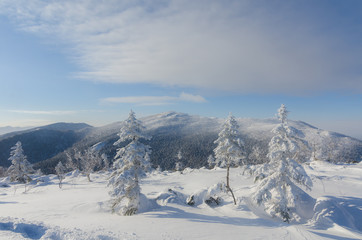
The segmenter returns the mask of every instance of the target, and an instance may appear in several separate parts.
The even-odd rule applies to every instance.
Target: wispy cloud
[[[17,119],[9,121],[2,121],[0,127],[4,127],[8,126],[15,127],[29,127],[42,126],[54,123],[56,121],[53,121],[45,119],[37,119],[29,118],[31,119],[26,118],[22,119]]]
[[[23,114],[41,115],[67,115],[74,114],[77,112],[75,111],[43,111],[25,110],[8,110],[8,112]]]
[[[182,92],[178,97],[166,96],[139,96],[117,97],[112,97],[101,99],[102,104],[103,103],[127,103],[141,105],[145,106],[149,106],[166,105],[173,104],[177,102],[188,102],[201,103],[206,102],[206,99],[199,95],[194,95]]]
[[[87,79],[118,83],[144,83],[212,89],[244,93],[292,93],[305,94],[312,91],[341,90],[362,92],[362,78],[357,66],[361,59],[361,44],[350,46],[344,38],[347,34],[324,32],[331,27],[309,17],[309,13],[302,18],[297,18],[300,14],[292,3],[285,3],[284,7],[275,6],[269,1],[262,1],[263,5],[250,1],[194,1],[110,1],[80,1],[66,0],[62,1],[20,0],[2,0],[0,4],[0,14],[6,15],[18,24],[21,29],[48,37],[54,36],[56,41],[60,41],[70,48],[69,55],[85,70],[75,75]],[[168,100],[159,99],[161,103]]]

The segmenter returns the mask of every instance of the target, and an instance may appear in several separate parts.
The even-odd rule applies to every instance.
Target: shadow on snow
[[[45,227],[33,224],[22,223],[4,222],[0,222],[0,231],[10,231],[21,234],[24,238],[36,239],[40,239],[45,233],[47,229]]]
[[[181,209],[169,206],[162,206],[162,212],[153,212],[145,213],[145,215],[157,218],[166,218],[185,219],[193,222],[206,223],[215,223],[232,225],[239,226],[255,226],[276,227],[280,226],[285,224],[283,223],[279,223],[260,218],[254,219],[235,217],[229,217],[213,216],[187,212]]]

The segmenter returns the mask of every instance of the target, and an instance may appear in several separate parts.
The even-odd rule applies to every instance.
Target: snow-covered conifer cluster
[[[100,155],[100,154],[93,146],[91,147],[86,149],[82,151],[78,149],[73,149],[73,151],[66,151],[66,155],[67,159],[66,166],[69,170],[78,170],[80,171],[87,176],[89,182],[90,180],[91,182],[90,174],[96,170],[97,169],[101,169],[102,167],[106,168],[106,166],[109,166],[108,157],[104,154]]]

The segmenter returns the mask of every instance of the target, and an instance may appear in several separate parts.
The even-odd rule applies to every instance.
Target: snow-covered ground
[[[10,184],[6,187],[6,178],[0,182],[0,239],[98,239],[102,240],[121,239],[282,239],[362,239],[362,164],[352,165],[334,165],[323,162],[314,162],[304,167],[313,180],[314,186],[309,194],[316,199],[315,213],[313,218],[300,224],[289,224],[267,217],[262,211],[248,204],[247,197],[254,188],[253,179],[243,175],[241,168],[231,169],[231,185],[238,200],[238,205],[234,206],[231,197],[223,195],[224,201],[220,206],[210,207],[201,201],[209,188],[225,180],[226,169],[209,170],[205,169],[186,169],[183,173],[177,172],[152,173],[142,180],[141,185],[142,191],[150,200],[145,211],[133,216],[119,216],[110,212],[108,204],[107,172],[91,174],[92,182],[88,182],[87,176],[67,174],[62,190],[58,186],[58,179],[53,175],[42,177],[40,182],[25,186],[21,184]],[[195,206],[190,206],[185,203],[188,195],[195,195]]]

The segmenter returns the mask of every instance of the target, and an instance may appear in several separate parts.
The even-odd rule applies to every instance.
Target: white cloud
[[[207,101],[201,96],[199,95],[194,95],[182,92],[178,97],[166,96],[139,96],[117,97],[112,97],[101,99],[102,104],[103,103],[127,103],[140,105],[147,106],[151,106],[164,105],[173,104],[177,102],[187,102],[202,103]]]
[[[101,102],[106,103],[128,103],[140,105],[165,105],[170,104],[177,98],[166,96],[159,96],[161,97],[155,96],[131,96],[129,97],[112,97],[106,98],[101,100]]]
[[[24,110],[8,110],[8,112],[23,114],[41,115],[67,115],[74,114],[77,112],[75,111],[42,111]]]
[[[201,97],[203,96],[198,95],[194,95],[183,92],[182,92],[179,97],[180,100],[183,101],[193,102],[197,103],[201,103],[206,102],[205,98]]]
[[[0,4],[0,13],[7,15],[24,30],[59,39],[70,48],[69,54],[84,71],[75,75],[86,79],[118,83],[147,83],[163,85],[190,87],[246,93],[290,93],[307,94],[314,91],[335,90],[344,90],[362,92],[361,74],[354,70],[361,58],[360,47],[347,52],[341,34],[323,35],[323,26],[308,19],[291,18],[292,10],[288,9],[284,10],[259,6],[253,1],[185,1],[77,1],[3,0]]]
[[[45,119],[35,119],[32,118],[28,119],[13,119],[10,121],[2,121],[0,125],[0,127],[4,127],[8,126],[15,127],[32,127],[48,125],[53,123],[56,121],[53,121]]]

